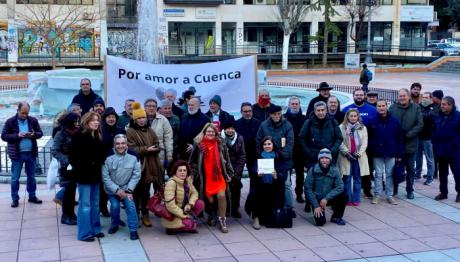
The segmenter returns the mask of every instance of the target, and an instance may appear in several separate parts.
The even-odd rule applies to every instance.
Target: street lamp
[[[367,47],[366,45],[367,50],[366,52],[365,63],[368,64],[373,63],[372,59],[371,50],[371,22],[372,12],[373,0],[367,0],[367,5],[369,9],[368,16],[368,22],[367,43]]]

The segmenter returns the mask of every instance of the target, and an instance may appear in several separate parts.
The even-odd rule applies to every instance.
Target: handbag
[[[271,213],[269,215],[267,222],[267,227],[270,228],[292,228],[293,220],[293,210],[285,207],[283,208],[277,208],[273,209]]]
[[[59,173],[60,165],[59,161],[55,158],[53,157],[48,168],[47,176],[46,178],[47,184],[47,188],[50,190],[54,189]]]
[[[158,217],[163,218],[169,221],[170,221],[174,220],[175,216],[168,211],[165,204],[164,195],[164,187],[163,187],[159,189],[161,190],[156,191],[153,196],[149,199],[147,206],[148,209]],[[177,190],[177,186],[176,184],[176,188]]]
[[[393,173],[393,182],[394,184],[398,184],[404,182],[406,178],[404,166],[403,161],[396,161],[394,166]]]

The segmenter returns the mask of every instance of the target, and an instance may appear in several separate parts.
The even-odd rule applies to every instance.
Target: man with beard
[[[306,116],[302,114],[300,99],[295,96],[289,98],[287,111],[284,115],[284,117],[293,127],[295,141],[294,145],[293,158],[293,167],[295,171],[296,177],[296,185],[295,189],[296,197],[297,202],[304,203],[305,201],[302,195],[303,191],[304,179],[304,163],[302,155],[302,150],[298,136],[303,125],[307,118]],[[292,174],[292,168],[291,171],[291,176]],[[287,178],[290,179],[290,177]]]
[[[340,102],[336,96],[331,95],[328,99],[327,102],[328,116],[335,119],[336,120],[338,124],[341,124],[343,122],[345,115],[340,109]]]
[[[183,160],[188,161],[190,154],[193,149],[193,139],[198,135],[205,125],[206,123],[210,122],[209,118],[201,112],[200,107],[200,100],[197,98],[191,98],[188,102],[187,113],[183,115],[180,126],[178,148],[179,154],[179,158]]]
[[[82,115],[90,111],[90,110],[93,106],[95,100],[98,98],[102,99],[100,96],[95,93],[94,92],[91,88],[91,81],[86,78],[82,78],[80,84],[81,88],[79,92],[76,96],[74,96],[71,103],[75,103],[79,104],[82,110]]]
[[[411,98],[413,103],[417,104],[421,104],[420,103],[422,99],[421,92],[422,87],[420,83],[416,82],[412,84],[410,88],[410,92]]]
[[[166,90],[164,94],[165,98],[166,99],[170,101],[172,105],[171,104],[172,109],[172,113],[178,117],[181,118],[184,113],[184,111],[177,105],[175,103],[177,96],[177,92],[176,90],[171,88],[171,89]]]
[[[257,174],[253,172],[255,170],[254,165],[257,159],[257,155],[255,139],[261,123],[261,121],[253,117],[252,105],[248,102],[243,102],[241,105],[241,113],[242,117],[236,121],[235,128],[237,133],[243,136],[244,140],[245,149],[246,155],[246,164],[249,174],[251,180],[257,176]]]
[[[132,108],[132,104],[134,103],[134,99],[126,99],[125,101],[124,110],[118,120],[118,125],[123,128],[127,130],[127,126],[132,118],[132,113],[133,109]]]
[[[92,111],[99,113],[101,116],[104,112],[105,108],[105,104],[102,98],[97,98],[94,102],[93,104]]]
[[[266,120],[269,116],[269,112],[275,105],[271,103],[271,98],[269,93],[266,89],[262,89],[259,91],[258,102],[252,106],[253,113],[253,117],[261,121],[262,121]]]
[[[308,106],[307,112],[306,114],[307,118],[309,118],[314,110],[314,106],[317,102],[321,101],[325,103],[326,103],[328,99],[330,96],[330,90],[334,89],[333,88],[329,86],[327,82],[321,82],[316,90],[317,91],[319,92],[319,95],[311,100]]]

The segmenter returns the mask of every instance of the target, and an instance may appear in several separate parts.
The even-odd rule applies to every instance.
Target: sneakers
[[[252,225],[254,229],[258,230],[262,229],[261,228],[259,221],[259,219],[257,216],[255,219],[254,217],[253,224],[254,225]]]
[[[17,208],[19,205],[19,200],[13,200],[11,204],[12,209],[13,208]]]
[[[387,200],[388,203],[392,205],[398,205],[398,204],[394,198],[392,197],[388,197]]]
[[[31,203],[37,204],[41,204],[44,202],[36,197],[32,197],[28,199],[28,202]]]
[[[142,218],[142,224],[146,227],[152,227],[152,224],[149,218],[149,215],[148,214],[144,214]]]
[[[70,217],[64,216],[62,216],[61,219],[61,224],[70,225],[77,225],[77,221],[74,219]]]
[[[434,182],[432,181],[425,180],[427,181],[423,182],[425,183],[423,184],[428,186],[432,184]]]
[[[338,225],[342,225],[340,226],[346,225],[346,221],[345,220],[341,218],[337,218],[331,217],[331,218],[330,222],[335,223]]]
[[[130,238],[131,240],[135,240],[139,239],[139,237],[137,231],[134,231],[130,232]]]
[[[228,233],[228,230],[226,222],[226,217],[219,217],[220,232],[221,231],[223,233]]]
[[[441,193],[437,195],[434,199],[438,201],[443,200],[448,198],[447,195],[448,194],[445,194]]]
[[[379,200],[380,199],[376,196],[375,195],[372,199],[371,203],[374,204],[378,204]]]
[[[408,193],[407,194],[407,199],[414,199],[414,193],[412,192]]]

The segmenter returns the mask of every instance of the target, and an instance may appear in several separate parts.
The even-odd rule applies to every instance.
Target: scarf
[[[275,159],[276,155],[277,154],[273,151],[269,152],[265,151],[262,151],[261,156],[264,159]]]
[[[203,154],[203,158],[204,170],[207,173],[212,175],[213,180],[218,181],[220,176],[222,175],[222,171],[219,152],[217,139],[210,140],[204,137],[201,143],[200,144],[200,149]]]
[[[229,149],[232,148],[232,147],[235,143],[237,139],[237,133],[235,132],[233,136],[228,136],[223,129],[221,132],[221,136],[225,141],[226,144]]]
[[[361,143],[357,130],[362,127],[360,123],[356,123],[354,124],[348,123],[346,128],[346,132],[349,138],[350,152],[351,154],[356,153],[359,149],[361,145]]]

